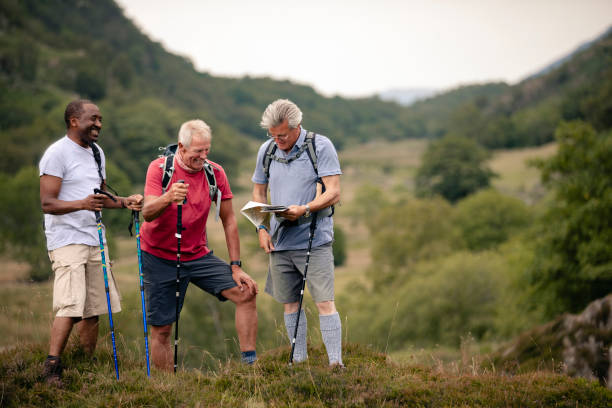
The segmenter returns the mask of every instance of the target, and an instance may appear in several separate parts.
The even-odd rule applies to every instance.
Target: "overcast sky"
[[[330,0],[293,1],[289,0],[174,0],[117,0],[127,15],[151,38],[162,43],[168,51],[190,57],[197,69],[221,76],[268,76],[311,85],[324,95],[363,96],[394,88],[430,88],[445,89],[468,83],[502,80],[514,83],[570,52],[584,42],[593,39],[612,25],[612,0]]]

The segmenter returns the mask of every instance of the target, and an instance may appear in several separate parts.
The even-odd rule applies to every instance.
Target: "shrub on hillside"
[[[350,337],[354,341],[373,343],[381,347],[398,350],[414,344],[430,346],[436,344],[459,346],[462,337],[470,333],[478,340],[482,339],[493,333],[498,307],[498,302],[504,282],[502,278],[506,272],[506,268],[501,257],[486,253],[475,254],[461,251],[448,256],[417,264],[413,276],[399,282],[397,286],[375,294],[368,294],[368,311],[360,310],[359,314],[349,314],[347,319],[352,320],[352,326],[360,327],[359,332]]]
[[[466,196],[489,186],[490,180],[495,174],[486,166],[486,161],[489,157],[489,152],[473,140],[463,137],[448,136],[430,144],[422,158],[422,163],[416,175],[416,191],[418,196],[425,197],[440,195],[451,202],[455,202]]]
[[[547,160],[536,162],[541,170],[544,183],[552,189],[555,197],[540,223],[535,261],[530,269],[532,282],[539,287],[541,301],[545,302],[549,316],[568,311],[577,312],[591,301],[612,293],[612,131],[597,134],[590,125],[579,121],[562,124],[555,133],[559,146],[556,155]]]
[[[518,199],[501,194],[493,190],[481,191],[462,200],[457,204],[454,213],[454,219],[458,226],[468,248],[475,251],[492,248],[507,240],[510,236],[526,227],[530,222],[532,217],[526,205]]]
[[[346,259],[346,235],[343,230],[338,224],[334,224],[334,237],[333,248],[334,266],[339,266],[343,265]]]
[[[376,213],[368,223],[370,231],[371,243],[372,264],[368,272],[376,290],[383,290],[399,281],[403,282],[414,273],[414,265],[418,262],[444,256],[464,246],[459,232],[454,225],[451,216],[452,208],[448,202],[439,198],[427,200],[414,199],[403,203],[389,205],[382,208]]]
[[[30,275],[31,279],[38,281],[47,279],[51,273],[50,264],[47,257],[46,244],[42,223],[43,219],[40,208],[38,168],[31,166],[24,167],[14,176],[10,176],[0,173],[0,189],[4,192],[0,196],[0,251],[27,263],[31,266]]]

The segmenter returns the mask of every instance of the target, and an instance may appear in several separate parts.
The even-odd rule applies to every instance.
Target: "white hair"
[[[187,148],[190,146],[192,139],[194,135],[201,137],[206,141],[210,141],[212,137],[211,130],[209,126],[203,121],[199,119],[195,119],[186,122],[181,125],[178,135],[178,140],[183,146]]]
[[[278,99],[270,104],[263,113],[260,125],[262,128],[267,129],[278,126],[284,122],[284,120],[288,120],[289,128],[293,129],[298,127],[302,121],[302,112],[294,103],[287,99]]]

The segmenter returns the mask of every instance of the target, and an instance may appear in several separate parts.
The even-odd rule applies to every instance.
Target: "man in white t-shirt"
[[[144,196],[137,194],[126,197],[116,197],[116,202],[102,194],[93,194],[95,188],[105,189],[105,157],[101,148],[96,144],[102,125],[102,117],[97,106],[88,100],[76,100],[67,105],[64,116],[67,128],[66,136],[52,144],[45,152],[40,162],[40,199],[44,217],[48,251],[54,273],[53,309],[56,314],[51,330],[49,354],[44,365],[44,374],[47,382],[61,386],[62,367],[60,357],[73,327],[76,323],[81,345],[86,353],[92,354],[96,346],[98,334],[98,316],[107,313],[106,295],[101,263],[101,253],[94,211],[100,211],[104,208],[127,208],[140,211]],[[108,267],[109,289],[112,311],[117,313],[121,310],[119,294],[112,273]]]

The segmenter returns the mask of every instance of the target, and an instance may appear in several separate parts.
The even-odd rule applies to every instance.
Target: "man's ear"
[[[74,117],[69,118],[70,128],[74,127],[78,127],[78,118]]]

